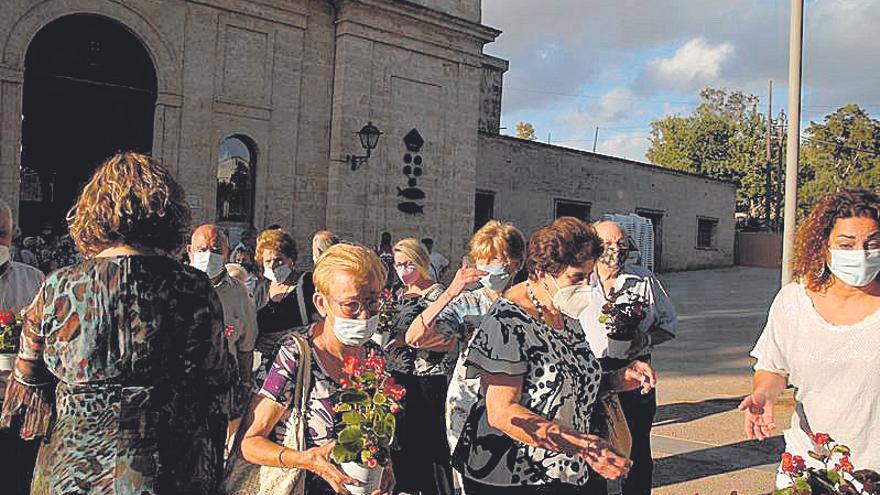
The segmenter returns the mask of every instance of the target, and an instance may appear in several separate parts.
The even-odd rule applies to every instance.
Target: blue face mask
[[[863,287],[874,281],[880,271],[880,250],[846,250],[830,249],[831,260],[828,266],[832,274],[837,278],[846,284],[853,287]]]
[[[506,265],[478,265],[476,268],[481,271],[488,272],[480,280],[481,285],[486,288],[495,292],[500,292],[506,288],[512,276],[507,270]]]

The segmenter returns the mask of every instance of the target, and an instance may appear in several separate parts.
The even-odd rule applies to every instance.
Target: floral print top
[[[337,426],[335,419],[335,407],[338,402],[342,389],[331,377],[318,358],[314,350],[312,342],[309,338],[308,343],[311,350],[311,381],[308,396],[308,410],[303,412],[306,423],[305,439],[307,447],[321,446],[336,438]],[[259,395],[285,406],[286,412],[276,425],[270,439],[281,445],[287,433],[286,425],[290,410],[298,405],[293,403],[296,389],[297,370],[301,361],[300,351],[295,339],[288,336],[282,344],[260,390]],[[381,355],[379,347],[371,341],[364,345],[366,355],[372,350]]]
[[[470,373],[477,374],[482,370],[489,373],[523,377],[521,405],[561,425],[588,434],[591,414],[602,379],[601,366],[591,351],[577,320],[565,317],[564,329],[553,329],[535,319],[514,303],[499,297],[473,337],[467,350],[466,362]],[[484,398],[482,394],[470,414],[454,454],[454,465],[467,477],[482,483],[497,486],[541,485],[559,482],[582,486],[588,481],[588,465],[582,458],[554,452],[520,443],[489,425]]]
[[[94,258],[52,273],[25,314],[20,351],[12,384],[8,387],[0,427],[21,422],[22,438],[44,437],[34,474],[32,493],[171,494],[214,494],[222,471],[228,407],[226,394],[236,373],[224,339],[221,303],[205,274],[165,256],[124,256]]]

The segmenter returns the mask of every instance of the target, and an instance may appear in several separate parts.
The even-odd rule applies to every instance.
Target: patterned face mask
[[[623,266],[629,254],[628,249],[617,246],[611,246],[605,248],[598,261],[604,265],[616,271],[620,270]]]

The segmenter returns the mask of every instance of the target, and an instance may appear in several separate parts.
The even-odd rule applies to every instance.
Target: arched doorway
[[[110,19],[93,15],[71,15],[52,22],[39,31],[29,45],[25,60],[22,135],[22,164],[20,210],[20,227],[25,235],[37,233],[50,227],[56,232],[66,231],[65,215],[98,164],[107,157],[120,150],[131,150],[149,153],[152,147],[154,112],[157,94],[157,76],[151,57],[138,39],[122,25]]]

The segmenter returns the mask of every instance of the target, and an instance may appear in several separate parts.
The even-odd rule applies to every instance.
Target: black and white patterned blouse
[[[524,377],[521,404],[533,412],[557,423],[588,434],[591,412],[598,393],[602,376],[600,364],[591,351],[579,323],[565,316],[565,327],[560,330],[553,329],[532,317],[511,301],[501,298],[496,301],[476,332],[467,351],[468,374],[477,374],[481,370],[490,373]],[[529,446],[516,441],[489,425],[486,413],[485,397],[481,396],[469,414],[462,437],[455,450],[453,464],[467,477],[481,483],[498,486],[542,485],[558,482],[583,486],[588,480],[588,465],[584,459]]]

